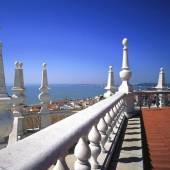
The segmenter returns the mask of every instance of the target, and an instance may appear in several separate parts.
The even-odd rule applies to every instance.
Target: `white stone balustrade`
[[[170,90],[166,89],[168,90],[157,90],[153,89],[153,90],[135,91],[134,93],[135,99],[134,97],[135,104],[136,106],[141,108],[142,107],[150,107],[148,108],[155,107],[163,107],[170,106]]]
[[[103,168],[100,159],[102,154],[108,154],[104,151],[108,151],[107,146],[112,146],[108,140],[108,137],[114,137],[116,138],[119,134],[117,129],[117,133],[108,134],[108,126],[114,126],[123,124],[124,112],[124,100],[125,94],[118,92],[112,96],[97,103],[77,113],[38,132],[4,149],[0,150],[0,164],[2,169],[13,170],[37,170],[48,169],[51,165],[56,163],[54,170],[68,169],[65,160],[66,152],[76,144],[75,151],[75,155],[77,159],[75,163],[75,170],[88,170],[98,168]],[[116,119],[122,120],[122,122],[118,122],[112,123],[115,121],[114,117],[119,117]],[[108,114],[114,110],[114,114]],[[117,141],[112,138],[112,141],[116,142]],[[100,152],[102,147],[104,152]],[[117,110],[113,108],[117,106]],[[115,127],[110,127],[111,129]],[[102,135],[104,136],[102,140]],[[88,143],[87,138],[89,141]]]

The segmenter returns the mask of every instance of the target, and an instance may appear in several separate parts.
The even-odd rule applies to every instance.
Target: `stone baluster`
[[[75,155],[77,159],[74,165],[74,169],[77,170],[91,170],[91,166],[89,162],[90,161],[88,161],[91,156],[91,153],[90,148],[88,144],[86,136],[82,136],[79,140],[76,146],[74,151],[74,155]]]
[[[114,128],[116,124],[117,112],[116,103],[112,109],[113,113],[114,116],[112,125],[113,127]],[[114,131],[113,132],[114,134]]]
[[[168,103],[168,94],[164,94],[165,100],[164,102],[165,106],[169,106],[167,105]]]
[[[124,103],[125,104],[123,99],[120,100],[121,109],[123,112],[124,109],[124,105],[125,107]]]
[[[122,119],[123,113],[123,103],[122,105],[121,101],[119,101],[119,111],[118,118],[117,122],[120,124]]]
[[[9,111],[12,103],[11,100],[11,99],[7,93],[5,81],[4,69],[2,53],[2,46],[3,46],[1,42],[0,43],[0,142],[6,142],[10,133],[11,133],[13,122],[13,116],[11,112]]]
[[[119,102],[120,106],[120,113],[121,115],[124,109],[123,104],[122,98]]]
[[[116,133],[118,129],[120,124],[119,119],[119,118],[121,114],[121,108],[119,102],[118,102],[115,107],[116,107],[117,113],[116,113],[115,126],[115,131]]]
[[[52,169],[55,170],[69,170],[69,169],[66,163],[65,159],[65,155],[63,156],[58,159],[56,164],[54,168]]]
[[[113,125],[115,117],[114,106],[109,112],[112,122],[111,124],[112,128],[113,131]]]
[[[112,119],[109,113],[106,113],[105,120],[105,121],[107,125],[108,129],[107,128],[108,141],[111,142],[111,137],[110,137],[112,130]]]
[[[121,109],[121,103],[119,99],[118,104],[119,109]]]
[[[50,98],[48,92],[48,86],[47,71],[46,63],[43,63],[42,74],[42,78],[41,85],[39,89],[40,90],[39,99],[40,100],[42,105],[39,113],[40,117],[40,129],[44,128],[50,125],[51,124],[50,111],[48,108],[48,103],[50,102]]]
[[[118,112],[120,113],[121,112],[121,108],[120,101],[118,101],[117,104]]]
[[[119,116],[120,110],[120,109],[118,102],[115,106],[117,111],[117,118]]]
[[[115,116],[114,117],[113,126],[112,124],[113,128],[113,134],[116,134],[118,129],[117,124],[117,122],[119,114],[119,111],[116,103],[114,107],[113,106],[113,111]]]
[[[159,94],[156,94],[156,104],[155,102],[157,108],[158,106],[159,108],[160,103],[159,96]]]
[[[124,108],[123,105],[123,101],[121,99],[119,103],[120,103],[120,112],[122,113]]]
[[[161,109],[164,105],[165,107],[165,95],[163,94],[159,94],[159,99],[160,107]]]
[[[124,115],[124,107],[122,101],[120,106],[121,110],[120,108],[120,113],[118,121],[120,124],[122,120]]]
[[[91,168],[93,169],[97,169],[99,168],[99,164],[97,160],[98,157],[101,152],[101,145],[100,147],[101,136],[97,128],[97,127],[96,123],[92,128],[88,136],[88,138],[90,142],[89,146],[91,151],[91,160],[90,158]]]
[[[106,152],[105,145],[105,144],[107,141],[108,140],[107,131],[108,128],[106,123],[104,119],[105,118],[101,118],[98,124],[98,126],[97,126],[99,131],[101,135],[101,146],[102,152]]]

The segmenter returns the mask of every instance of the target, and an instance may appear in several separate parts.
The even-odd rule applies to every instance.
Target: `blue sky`
[[[121,42],[123,37],[129,38],[129,61],[133,76],[132,75],[131,83],[150,82],[156,82],[158,77],[159,69],[162,65],[165,68],[167,81],[170,82],[170,1],[166,0],[0,0],[0,40],[4,43],[3,54],[6,78],[7,83],[13,83],[14,61],[19,60],[24,63],[24,77],[26,83],[40,83],[41,75],[41,64],[46,61],[48,68],[49,83],[105,83],[107,78],[108,65],[113,65],[116,84],[120,82],[119,75],[122,57],[122,46]]]

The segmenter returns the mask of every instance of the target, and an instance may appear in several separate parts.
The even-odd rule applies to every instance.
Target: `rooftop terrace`
[[[112,66],[109,66],[107,86],[105,87],[106,91],[103,96],[99,98],[98,102],[56,123],[52,124],[50,118],[53,113],[48,109],[49,101],[47,71],[47,67],[44,62],[42,69],[42,80],[40,90],[39,99],[41,103],[39,112],[35,113],[39,117],[38,132],[23,139],[22,137],[25,129],[23,122],[26,116],[23,110],[25,103],[23,72],[22,63],[18,62],[15,63],[15,75],[12,99],[6,92],[5,79],[2,58],[2,53],[0,56],[0,141],[8,142],[8,146],[0,151],[0,169],[11,170],[66,170],[70,169],[81,170],[100,169],[105,170],[109,169],[128,170],[170,169],[170,135],[169,131],[170,125],[170,108],[164,107],[170,105],[170,92],[165,85],[165,73],[161,67],[157,86],[151,90],[147,91],[134,91],[129,82],[132,74],[128,62],[128,41],[125,37],[122,42],[123,46],[123,57],[120,75],[122,82],[117,91],[114,86]]]

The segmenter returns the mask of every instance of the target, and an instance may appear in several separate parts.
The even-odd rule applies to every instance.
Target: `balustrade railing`
[[[64,170],[69,169],[69,164],[66,163],[65,158],[71,148],[75,146],[74,153],[76,160],[74,163],[74,170],[87,170],[99,168],[100,169],[105,166],[106,160],[100,162],[99,158],[102,154],[105,155],[104,159],[109,159],[107,154],[114,150],[109,146],[116,146],[111,143],[113,142],[117,143],[117,139],[120,133],[121,126],[122,126],[125,119],[126,104],[124,98],[126,94],[118,92],[112,96],[97,103],[79,112],[36,133],[4,149],[0,150],[0,161],[1,169],[14,170],[44,170],[49,168],[54,164],[53,170]]]
[[[135,105],[141,108],[142,107],[149,107],[147,108],[156,107],[161,107],[170,106],[170,91],[166,90],[168,91],[152,91],[146,90],[148,91],[139,91],[134,92],[135,99],[134,100]]]

